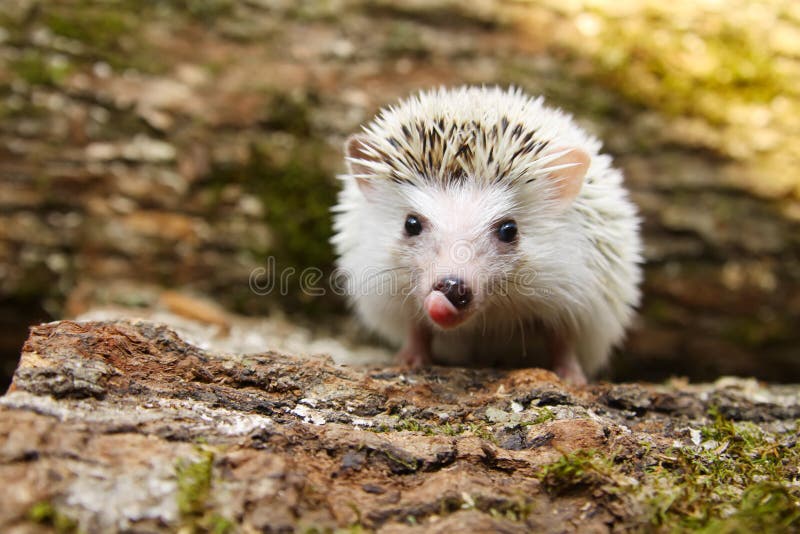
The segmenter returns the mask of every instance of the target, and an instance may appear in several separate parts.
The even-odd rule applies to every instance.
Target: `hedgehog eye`
[[[422,231],[423,227],[421,222],[417,216],[409,214],[406,219],[405,224],[405,230],[408,236],[414,236],[419,235]]]
[[[515,221],[511,220],[507,220],[500,224],[497,231],[498,239],[503,242],[510,243],[516,238],[517,234],[517,225]]]

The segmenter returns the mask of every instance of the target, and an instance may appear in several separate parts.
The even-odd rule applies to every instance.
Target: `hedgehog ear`
[[[378,160],[373,151],[375,146],[370,144],[368,136],[361,134],[354,134],[349,137],[345,143],[345,152],[347,164],[350,174],[355,175],[355,179],[360,189],[364,195],[368,200],[372,197],[376,189],[373,179],[363,176],[373,174],[374,170],[366,162],[374,162]]]
[[[554,159],[548,161],[547,166],[548,172],[546,176],[548,180],[552,181],[555,187],[555,193],[556,199],[560,205],[565,206],[572,202],[578,195],[580,191],[591,160],[589,155],[582,149],[575,147],[559,147],[548,151]]]

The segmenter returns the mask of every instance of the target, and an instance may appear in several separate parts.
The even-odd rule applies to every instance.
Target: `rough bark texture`
[[[196,532],[322,532],[337,528],[391,532],[582,532],[627,531],[669,524],[669,492],[679,486],[675,479],[663,489],[653,474],[683,457],[710,451],[706,462],[726,457],[746,461],[750,454],[740,447],[744,430],[738,425],[730,435],[707,433],[709,425],[756,423],[778,457],[774,481],[766,480],[793,499],[781,515],[761,518],[754,528],[797,528],[797,451],[795,421],[800,415],[797,387],[762,387],[751,381],[725,381],[712,386],[598,385],[575,389],[562,385],[551,372],[533,369],[502,371],[434,368],[417,372],[339,366],[326,357],[300,357],[274,352],[237,355],[205,351],[187,343],[165,326],[143,321],[59,322],[32,327],[10,390],[0,401],[0,500],[0,529],[4,532],[75,531]],[[733,496],[727,515],[743,513]],[[696,491],[708,491],[709,470]]]
[[[705,379],[732,373],[783,381],[800,379],[800,233],[796,193],[791,190],[797,154],[797,87],[799,27],[796,11],[771,8],[776,22],[735,7],[707,13],[685,1],[667,5],[669,17],[640,16],[635,3],[619,3],[621,11],[574,13],[553,3],[485,2],[480,3],[359,1],[330,2],[258,1],[70,3],[6,0],[0,18],[0,84],[0,344],[10,373],[27,325],[48,315],[63,318],[68,295],[97,288],[102,302],[109,281],[131,280],[192,288],[246,313],[262,313],[276,306],[318,314],[343,307],[341,301],[302,296],[293,282],[291,298],[262,298],[249,291],[248,275],[271,255],[283,266],[330,268],[328,207],[333,203],[343,139],[382,106],[423,86],[466,83],[516,84],[574,113],[603,140],[622,168],[643,214],[648,264],[641,320],[615,362],[616,379],[655,378],[682,375]],[[694,30],[720,27],[720,45],[756,73],[739,84],[707,80],[710,94],[680,93],[680,87],[703,88],[701,81],[662,79],[679,70],[678,58],[701,58],[696,51],[656,55],[661,45],[645,48],[649,38],[674,34],[650,31],[673,20],[690,21]],[[757,106],[714,101],[718,89],[746,96],[748,88],[779,97]],[[759,72],[761,46],[770,46],[783,78]],[[610,27],[607,44],[577,30]],[[738,117],[704,116],[702,106]],[[677,30],[676,47],[692,41]],[[737,40],[748,31],[756,32],[752,43]],[[631,55],[619,58],[618,44]],[[762,86],[775,78],[785,85]],[[716,41],[701,34],[711,50]]]

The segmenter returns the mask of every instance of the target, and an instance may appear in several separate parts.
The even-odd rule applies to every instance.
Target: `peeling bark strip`
[[[77,323],[64,321],[32,327],[11,389],[0,401],[0,478],[15,482],[0,486],[0,532],[38,523],[100,533],[125,529],[171,532],[181,527],[196,531],[293,531],[299,528],[331,529],[356,525],[380,531],[447,531],[562,532],[649,527],[659,517],[664,529],[681,523],[693,510],[680,498],[683,508],[654,510],[651,498],[664,488],[679,491],[695,462],[747,462],[759,432],[782,480],[764,482],[758,473],[741,475],[761,482],[742,488],[746,495],[767,491],[772,503],[788,502],[757,525],[792,526],[799,519],[784,514],[798,498],[797,490],[780,484],[799,475],[795,421],[800,415],[798,387],[762,387],[753,382],[729,380],[709,386],[600,385],[570,390],[547,371],[529,369],[512,371],[437,368],[411,373],[397,369],[364,369],[336,366],[327,358],[301,358],[273,352],[251,355],[216,354],[191,346],[163,325],[131,321]]]

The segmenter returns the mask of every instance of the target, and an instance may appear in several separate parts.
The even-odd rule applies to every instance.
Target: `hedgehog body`
[[[348,169],[335,211],[333,240],[340,270],[346,274],[348,294],[362,323],[398,347],[401,363],[420,365],[437,361],[486,365],[548,365],[568,381],[581,382],[605,365],[612,347],[621,342],[639,299],[641,248],[636,211],[609,156],[600,153],[600,142],[578,127],[571,117],[515,89],[466,87],[423,92],[384,110],[345,146]]]

